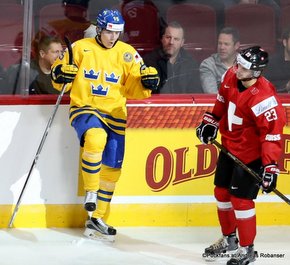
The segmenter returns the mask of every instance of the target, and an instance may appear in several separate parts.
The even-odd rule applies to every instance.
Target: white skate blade
[[[106,235],[99,232],[93,229],[87,228],[86,228],[83,234],[88,238],[94,240],[100,241],[113,242],[111,243],[115,242],[115,235]]]
[[[88,211],[88,215],[90,219],[91,218],[93,213],[93,211]]]

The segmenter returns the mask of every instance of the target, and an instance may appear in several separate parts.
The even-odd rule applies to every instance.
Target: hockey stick
[[[251,175],[260,183],[262,182],[262,178],[254,171],[247,166],[241,161],[227,150],[225,147],[215,140],[214,140],[211,142],[215,145],[223,152],[231,158],[240,166]],[[290,205],[290,200],[278,190],[275,188],[274,187],[273,192],[288,204]]]
[[[17,213],[25,190],[31,175],[36,165],[42,149],[49,131],[49,130],[54,119],[61,101],[65,91],[66,87],[66,83],[64,83],[62,87],[61,91],[58,97],[52,114],[48,122],[45,130],[40,143],[33,161],[28,174],[24,183],[24,185],[22,189],[14,209],[7,228],[11,228],[12,226]],[[72,64],[73,62],[72,50],[70,41],[66,36],[64,39],[68,49],[69,57],[69,64]]]

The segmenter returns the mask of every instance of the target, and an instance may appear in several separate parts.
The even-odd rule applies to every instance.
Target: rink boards
[[[213,99],[202,98],[198,101],[188,96],[180,99],[156,97],[143,102],[129,101],[128,106],[128,117],[125,158],[121,177],[116,189],[111,206],[110,222],[116,226],[217,226],[216,206],[213,194],[213,178],[218,149],[211,145],[201,145],[195,134],[195,129],[204,112],[212,108]],[[15,227],[82,227],[87,215],[82,206],[83,197],[82,180],[79,171],[79,148],[76,136],[68,121],[68,104],[65,100],[58,111],[47,137],[36,166],[30,178],[14,222]],[[22,98],[17,101],[1,102],[0,109],[1,142],[0,149],[1,180],[0,193],[0,227],[6,227],[25,180],[54,107],[52,99],[43,104],[42,100],[23,103]],[[256,201],[257,221],[259,225],[290,225],[290,207],[274,194],[268,195],[259,194]],[[281,174],[278,181],[278,189],[289,198],[290,190],[289,178],[290,138],[289,133],[290,109],[287,99],[283,101],[288,121],[283,136],[283,152],[280,162]]]

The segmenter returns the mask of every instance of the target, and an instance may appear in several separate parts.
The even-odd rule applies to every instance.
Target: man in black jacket
[[[202,93],[199,76],[199,65],[188,52],[183,49],[184,39],[184,31],[180,24],[176,22],[171,22],[165,29],[165,31],[161,39],[162,46],[145,55],[143,59],[146,65],[155,67],[158,71],[160,78],[160,83],[158,89],[155,93],[165,94],[176,93],[174,94],[195,93]]]
[[[278,49],[276,53],[271,56],[269,60],[269,65],[265,72],[265,77],[274,84],[278,93],[290,93],[290,26],[283,30],[281,41],[282,42],[281,49]]]

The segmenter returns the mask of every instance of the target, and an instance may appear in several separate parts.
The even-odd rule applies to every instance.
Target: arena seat
[[[290,3],[289,5],[282,8],[281,9],[280,26],[279,24],[281,32],[282,32],[282,30],[286,27],[290,27]]]
[[[136,48],[138,52],[142,55],[152,50],[159,45],[160,41],[160,23],[158,9],[152,5],[142,4],[126,4],[121,10],[122,15],[125,21],[125,26],[123,40],[131,45]]]
[[[240,34],[240,38],[241,46],[245,47],[253,45],[259,45],[270,53],[275,51],[276,41],[276,31],[275,14],[274,10],[270,7],[262,4],[238,4],[240,5],[235,5],[225,10],[225,26],[229,26],[234,27],[238,30]]]
[[[87,9],[82,6],[78,5],[73,5],[71,4],[66,7],[66,10],[61,3],[50,3],[52,4],[47,4],[40,9],[38,13],[38,19],[39,23],[38,28],[38,33],[40,32],[47,35],[56,35],[62,39],[66,36],[73,42],[84,37],[84,30],[90,25],[90,21],[88,19],[89,15]]]
[[[279,0],[281,9],[282,9],[287,6],[290,6],[290,0]]]
[[[169,7],[166,14],[167,22],[175,21],[181,24],[184,29],[185,33],[185,43],[184,48],[192,53],[195,58],[200,61],[216,51],[217,26],[216,23],[216,13],[214,9],[207,5],[197,4],[176,4]]]
[[[4,68],[8,68],[11,65],[19,62],[21,58],[23,37],[23,26],[24,10],[23,5],[17,4],[16,3],[12,4],[1,3],[0,6],[0,63]]]

